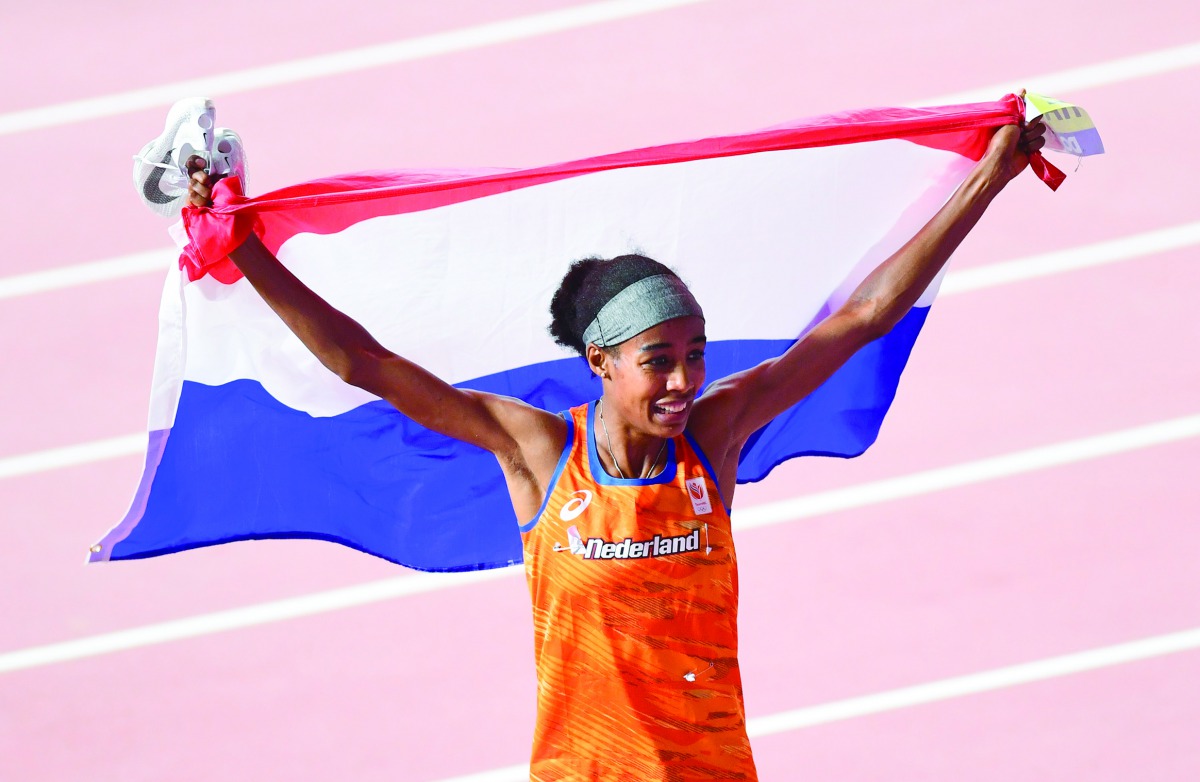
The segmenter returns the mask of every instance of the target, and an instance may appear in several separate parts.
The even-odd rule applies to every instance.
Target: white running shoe
[[[215,110],[211,100],[200,96],[177,101],[169,111],[163,133],[143,147],[140,153],[134,156],[133,180],[142,200],[156,214],[175,218],[184,204],[188,188],[187,160],[194,154],[206,160],[205,169],[212,175],[231,175],[240,177],[245,186],[245,157],[240,138],[230,129],[215,128]]]
[[[246,158],[245,151],[240,138],[236,132],[227,128],[217,128],[215,134],[215,142],[209,158],[210,162],[209,174],[216,177],[234,177],[240,179],[244,194],[246,191]]]

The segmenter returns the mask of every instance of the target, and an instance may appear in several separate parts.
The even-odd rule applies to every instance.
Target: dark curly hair
[[[586,356],[586,347],[582,335],[602,307],[618,293],[631,284],[645,278],[665,274],[679,277],[672,269],[641,254],[628,254],[608,259],[593,257],[576,260],[567,271],[553,297],[550,307],[551,321],[548,330],[557,343]]]

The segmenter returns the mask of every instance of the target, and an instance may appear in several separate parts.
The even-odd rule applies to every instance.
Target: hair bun
[[[606,260],[598,257],[589,257],[573,262],[563,278],[552,299],[550,307],[551,321],[548,330],[557,343],[585,356],[586,350],[582,335],[604,305],[626,287],[644,278],[664,274],[677,275],[665,265],[640,254],[628,254]]]

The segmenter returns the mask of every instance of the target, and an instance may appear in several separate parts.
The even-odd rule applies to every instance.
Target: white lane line
[[[939,295],[950,295],[1093,267],[1111,263],[1159,254],[1200,244],[1200,221],[1198,221],[1120,238],[949,273],[943,281]]]
[[[187,95],[222,96],[434,57],[539,37],[704,2],[709,0],[606,0],[416,37],[388,43],[293,60],[280,63],[36,108],[0,114],[0,136],[106,117],[170,104]]]
[[[1035,92],[1064,98],[1074,91],[1109,85],[1163,74],[1200,65],[1200,42],[1115,59],[1086,66],[1018,78],[990,86],[919,100],[908,105],[919,106],[952,105],[962,103],[995,100],[1001,96],[1023,87]]]
[[[752,737],[769,735],[976,694],[1037,682],[1192,650],[1200,648],[1200,628],[1040,660],[814,706],[748,720],[748,731]]]
[[[44,450],[25,454],[0,458],[0,479],[12,478],[57,469],[128,456],[145,456],[148,434],[139,433]]]
[[[1200,648],[1200,628],[980,672],[818,705],[751,719],[746,723],[750,738],[765,736],[979,694],[1193,650]],[[438,782],[522,782],[529,779],[529,765],[521,764],[479,773],[444,779]]]
[[[102,96],[0,114],[0,136],[85,121],[167,105],[184,96],[198,94],[221,96],[401,63],[532,38],[702,2],[708,0],[609,0],[382,44]],[[993,99],[1022,86],[1047,94],[1064,94],[1073,91],[1157,75],[1200,65],[1200,42],[1053,72],[1017,78],[995,85],[916,101],[909,105],[942,105]]]
[[[4,673],[233,630],[366,605],[377,602],[512,576],[523,573],[521,568],[510,568],[451,574],[420,573],[201,615],[0,654],[0,673]]]
[[[151,273],[162,273],[179,258],[178,249],[163,249],[137,253],[104,260],[57,267],[42,271],[0,277],[0,300],[30,295]]]
[[[983,459],[782,501],[738,509],[734,517],[737,530],[777,524],[949,489],[1200,436],[1200,414]],[[524,573],[520,567],[458,574],[417,574],[207,614],[0,654],[0,673],[90,657],[103,654],[327,612],[415,594],[432,592]]]
[[[1200,436],[1200,415],[1193,415],[1079,439],[1072,440],[892,478],[875,481],[735,510],[734,525],[737,530],[777,524],[946,490],[1192,438]]]

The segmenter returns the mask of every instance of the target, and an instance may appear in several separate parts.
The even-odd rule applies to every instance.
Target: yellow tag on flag
[[[1087,112],[1078,106],[1034,93],[1026,92],[1026,120],[1032,120],[1041,115],[1048,130],[1044,149],[1069,153],[1078,156],[1085,156],[1101,154],[1105,151],[1102,141],[1092,120]]]

